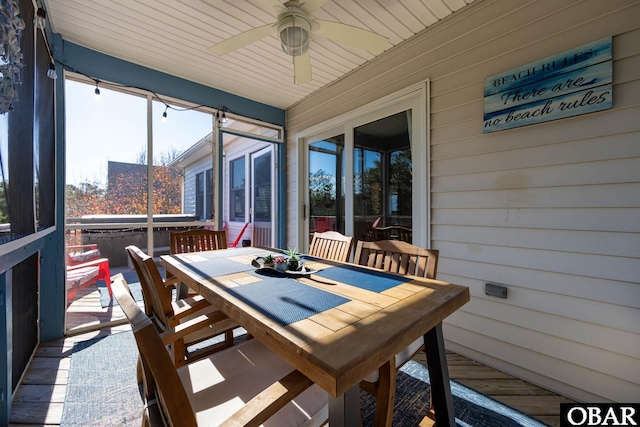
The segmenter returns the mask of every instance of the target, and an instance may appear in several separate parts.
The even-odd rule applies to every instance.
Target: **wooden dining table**
[[[254,260],[276,252],[254,247],[162,256],[160,263],[167,270],[244,328],[253,336],[329,393],[329,422],[331,427],[358,426],[360,422],[359,382],[417,339],[424,335],[433,406],[438,427],[455,426],[453,407],[441,322],[469,300],[469,291],[467,287],[440,281],[383,272],[365,267],[302,256],[306,273],[278,273],[269,268],[256,268]]]

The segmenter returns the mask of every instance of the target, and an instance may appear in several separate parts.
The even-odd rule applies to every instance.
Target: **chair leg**
[[[186,365],[185,357],[186,359],[186,350],[184,341],[181,339],[173,343],[171,347],[173,351],[174,361],[176,368]]]
[[[376,405],[374,421],[374,427],[391,427],[394,409],[396,385],[396,374],[395,363],[392,364],[390,360],[379,368],[379,376],[378,389],[376,397]],[[392,362],[396,362],[394,358]]]
[[[230,347],[234,345],[234,341],[233,330],[229,330],[225,332],[225,344]]]
[[[137,379],[137,383],[140,384],[143,382],[144,377],[143,370],[142,361],[140,357],[138,357],[137,365],[136,369]]]

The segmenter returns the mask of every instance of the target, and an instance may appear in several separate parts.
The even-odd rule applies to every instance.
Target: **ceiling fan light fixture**
[[[283,51],[291,56],[300,56],[307,52],[309,45],[311,29],[312,25],[310,21],[305,15],[295,12],[286,12],[278,19],[278,31]]]

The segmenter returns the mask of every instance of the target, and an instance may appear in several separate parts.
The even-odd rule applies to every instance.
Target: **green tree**
[[[333,182],[333,176],[321,169],[309,175],[309,193],[311,210],[310,215],[317,216],[335,215],[336,209],[336,193],[335,186]]]
[[[8,186],[8,182],[0,182],[0,224],[10,223],[9,215],[7,199]]]
[[[390,195],[394,196],[397,200],[397,209],[395,213],[398,215],[407,216],[412,214],[412,172],[411,149],[403,149],[391,153],[390,164],[390,183],[389,187]]]

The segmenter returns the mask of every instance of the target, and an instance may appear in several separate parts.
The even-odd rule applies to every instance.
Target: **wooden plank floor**
[[[12,410],[9,426],[59,426],[61,421],[72,349],[75,342],[124,331],[130,329],[119,308],[101,309],[99,302],[99,292],[95,288],[88,290],[68,307],[68,328],[75,333],[63,339],[41,343],[13,399]],[[560,425],[559,415],[560,403],[570,403],[570,400],[449,351],[447,357],[451,378],[467,386],[521,411],[543,422],[555,427]],[[426,365],[425,353],[420,353],[414,360]],[[432,426],[433,422],[426,417],[421,426]],[[80,333],[101,325],[111,325],[101,329]]]

